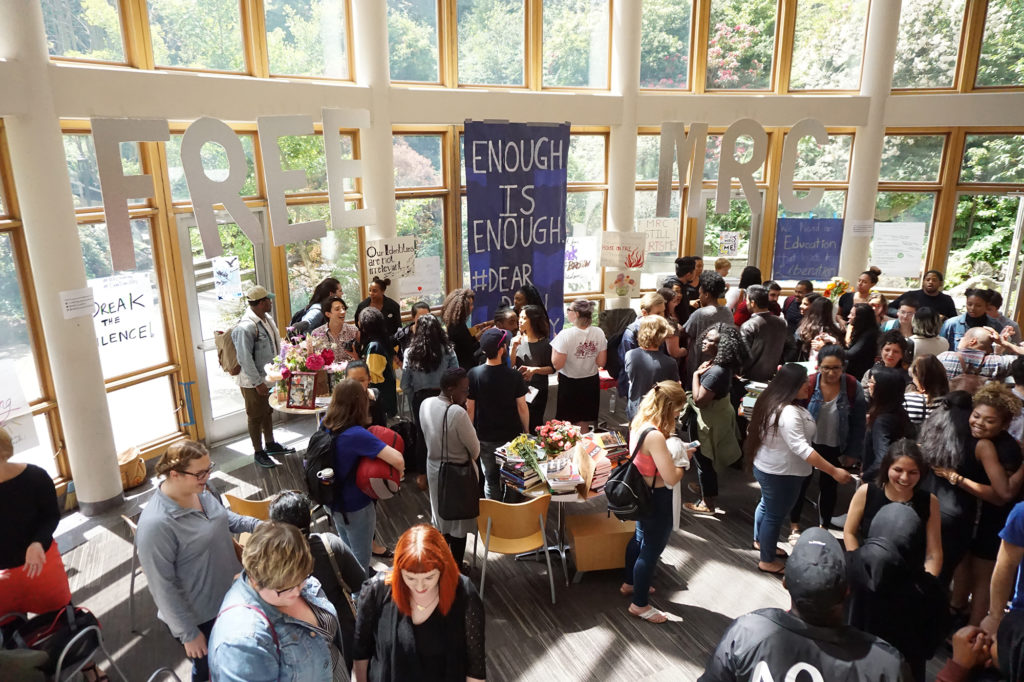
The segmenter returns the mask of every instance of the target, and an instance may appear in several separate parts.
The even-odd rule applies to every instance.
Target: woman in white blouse
[[[595,303],[578,299],[568,306],[567,319],[571,325],[564,328],[551,343],[552,353],[552,365],[558,373],[557,397],[555,418],[584,426],[597,423],[600,400],[600,387],[599,370],[605,365],[607,353],[607,341],[604,333],[600,328],[591,326]]]
[[[785,364],[759,397],[754,409],[744,447],[748,467],[752,462],[754,476],[761,488],[761,498],[755,512],[754,525],[754,548],[760,552],[758,567],[759,571],[782,575],[785,565],[780,558],[786,556],[777,546],[781,526],[798,498],[804,478],[816,467],[843,485],[853,479],[848,472],[831,464],[812,448],[811,444],[816,428],[814,420],[806,408],[799,406],[796,401],[810,398],[806,367],[796,364]]]

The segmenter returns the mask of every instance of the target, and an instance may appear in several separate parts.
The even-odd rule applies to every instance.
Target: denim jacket
[[[231,333],[241,371],[237,376],[238,385],[244,388],[254,388],[265,381],[265,365],[271,362],[280,351],[280,342],[277,329],[270,314],[266,315],[262,319],[249,308],[244,314]]]
[[[217,682],[327,682],[333,679],[330,644],[308,624],[286,615],[263,600],[249,582],[244,571],[235,581],[222,602],[220,612],[211,634],[208,651],[211,680]],[[336,612],[317,579],[311,576],[302,587],[302,596],[307,602],[332,613]],[[249,604],[262,610],[271,623],[279,644],[279,653],[267,621],[255,610],[243,607],[227,609],[233,605]],[[339,633],[334,642],[340,649],[342,645]]]
[[[836,408],[839,419],[839,449],[843,455],[859,460],[863,455],[867,407],[863,390],[859,382],[850,375],[844,374],[837,400]],[[821,374],[812,375],[814,382],[814,389],[807,408],[816,421],[824,400],[820,386]],[[847,387],[848,383],[855,387],[853,405],[850,404]]]

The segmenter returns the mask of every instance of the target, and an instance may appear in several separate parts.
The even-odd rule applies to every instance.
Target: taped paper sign
[[[225,300],[232,300],[243,296],[241,277],[240,259],[237,255],[229,257],[216,257],[210,260],[213,272],[214,287],[218,301]]]
[[[604,292],[607,297],[627,297],[632,298],[640,296],[640,277],[627,272],[605,272],[605,279]]]
[[[918,277],[921,272],[926,227],[924,223],[875,223],[871,262],[883,271],[884,275],[899,277]]]
[[[408,276],[402,277],[399,283],[399,298],[403,299],[410,298],[420,298],[441,294],[441,283],[440,260],[439,256],[429,256],[414,259],[414,272]]]
[[[79,317],[87,317],[93,314],[93,290],[89,288],[82,288],[84,289],[70,290],[60,292],[61,304],[65,320]]]
[[[382,279],[388,278],[392,279],[406,277],[413,274],[415,266],[415,237],[410,236],[374,240],[367,243],[365,251],[368,275],[371,279],[376,276]]]
[[[597,264],[598,244],[598,237],[567,237],[565,248],[565,271],[564,288],[567,293],[575,293],[593,291],[596,287],[595,275],[600,272]]]
[[[159,324],[153,285],[149,275],[138,273],[88,280],[95,294],[93,318],[102,367],[106,376],[119,375],[140,365],[139,356],[160,357],[159,345],[162,341],[157,335]]]
[[[665,265],[672,266],[678,254],[679,234],[679,220],[675,218],[653,218],[637,220],[637,231],[646,235],[646,266],[648,271],[652,272],[662,269]]]
[[[642,268],[645,262],[645,256],[646,234],[635,232],[619,232],[605,231],[602,236],[601,260],[600,265],[605,267],[625,269]]]
[[[36,429],[18,377],[14,359],[0,360],[0,424],[11,436],[14,452],[17,453],[34,448],[39,445]]]
[[[740,233],[733,231],[722,231],[720,235],[719,255],[725,257],[734,257],[738,255],[739,249]]]

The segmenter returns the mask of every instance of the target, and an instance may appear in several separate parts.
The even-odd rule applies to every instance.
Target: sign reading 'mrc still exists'
[[[569,124],[531,124],[466,121],[464,134],[467,192],[467,239],[470,279],[466,284],[475,291],[476,320],[490,320],[498,306],[511,305],[515,291],[526,284],[532,284],[547,297],[546,306],[555,329],[560,329],[565,265],[567,164],[569,151]]]

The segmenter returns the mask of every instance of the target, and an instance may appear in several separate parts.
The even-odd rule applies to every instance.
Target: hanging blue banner
[[[542,295],[555,332],[561,329],[563,314],[563,288],[565,268],[567,162],[569,150],[569,124],[530,124],[465,121],[464,150],[467,191],[467,243],[470,279],[466,284],[475,291],[474,322],[490,321],[498,307],[511,306],[515,291],[525,284],[533,284]]]
[[[840,250],[843,232],[843,218],[778,218],[776,228],[773,267],[773,280],[798,280],[827,281],[838,274]]]

